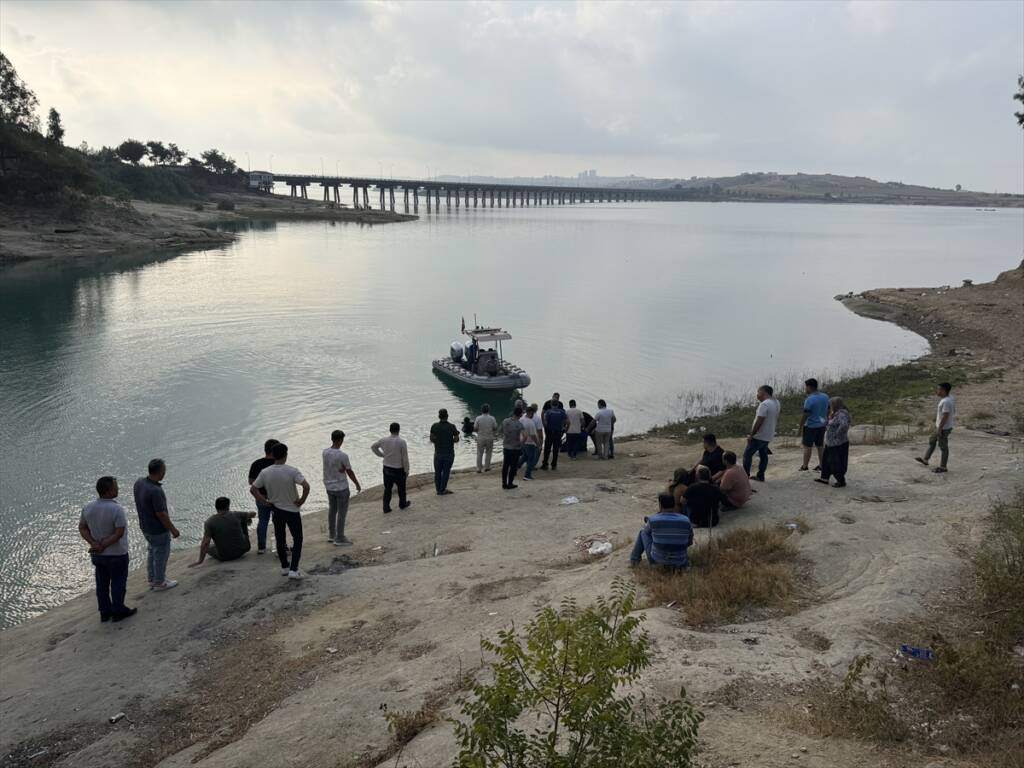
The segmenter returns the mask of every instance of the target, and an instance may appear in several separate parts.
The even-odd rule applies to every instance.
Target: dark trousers
[[[832,446],[825,446],[822,459],[821,479],[827,480],[834,476],[838,483],[844,484],[848,466],[849,448],[849,441],[840,445]]]
[[[549,464],[549,458],[551,468],[556,468],[561,447],[563,434],[560,432],[552,432],[546,431],[545,436],[542,461],[542,467],[546,468]]]
[[[503,453],[502,476],[502,483],[503,487],[507,487],[513,484],[516,478],[517,470],[520,462],[521,450],[517,449],[510,449],[504,448]]]
[[[753,439],[748,442],[743,454],[743,469],[749,477],[751,469],[753,457],[755,453],[759,456],[758,468],[756,477],[760,480],[764,480],[768,462],[768,441]]]
[[[436,492],[439,494],[443,493],[447,488],[454,461],[454,455],[450,456],[440,455],[434,455],[434,479]]]
[[[273,514],[273,523],[277,550],[282,568],[288,568],[293,571],[297,571],[301,555],[303,536],[302,522],[300,513],[281,510],[274,507]],[[291,561],[289,562],[287,553],[286,530],[292,537]]]
[[[383,508],[385,512],[391,512],[392,489],[397,485],[398,494],[400,507],[405,507],[407,503],[406,494],[406,484],[407,476],[404,470],[400,468],[383,467],[383,484],[384,488],[383,499]]]
[[[267,545],[267,533],[272,515],[272,507],[269,505],[263,505],[257,501],[257,546],[259,550],[265,550]]]
[[[582,443],[582,450],[586,450],[584,433],[568,433],[566,438],[567,452],[570,458],[575,458],[581,448]]]
[[[126,613],[125,600],[129,558],[128,554],[120,555],[102,555],[92,554],[91,558],[95,571],[96,594],[99,611],[103,616],[114,616]]]

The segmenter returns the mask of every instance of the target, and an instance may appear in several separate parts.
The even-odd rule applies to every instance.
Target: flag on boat
[[[461,328],[461,332],[465,334],[465,330],[466,330],[464,317],[462,317]]]

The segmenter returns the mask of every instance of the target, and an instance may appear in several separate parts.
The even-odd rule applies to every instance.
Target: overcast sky
[[[126,137],[172,141],[194,154],[215,145],[245,165],[297,172],[342,172],[422,177],[427,174],[570,175],[591,167],[604,175],[683,177],[762,170],[841,173],[945,187],[1024,192],[1024,135],[1013,119],[1016,76],[1024,70],[1023,2],[921,2],[507,3],[152,2],[148,3],[30,2],[0,0],[0,46],[39,97],[43,112],[53,105],[63,114],[69,144],[114,145]]]

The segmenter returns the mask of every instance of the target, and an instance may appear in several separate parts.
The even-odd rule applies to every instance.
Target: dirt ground
[[[436,497],[427,478],[415,478],[411,509],[382,515],[379,487],[355,496],[349,517],[354,548],[336,548],[326,543],[326,500],[316,488],[305,519],[304,582],[281,577],[273,554],[187,569],[195,551],[175,551],[169,570],[181,586],[166,593],[149,593],[138,570],[129,579],[129,600],[139,615],[121,624],[101,624],[88,594],[0,635],[0,753],[10,766],[231,766],[402,766],[432,768],[449,765],[455,748],[444,717],[455,714],[459,678],[480,666],[479,638],[528,620],[538,608],[571,596],[584,603],[607,592],[615,577],[630,577],[628,546],[674,467],[693,464],[698,450],[664,438],[620,440],[615,461],[570,460],[511,491],[501,491],[499,471],[455,473],[450,497]],[[985,537],[984,515],[994,499],[1008,497],[1022,476],[1020,437],[959,428],[951,439],[950,473],[936,476],[915,463],[923,437],[884,444],[854,444],[847,488],[827,488],[798,471],[798,447],[778,440],[766,482],[745,509],[726,514],[715,534],[739,526],[777,526],[801,516],[811,529],[790,535],[813,571],[794,613],[700,631],[683,626],[679,606],[648,608],[645,626],[654,641],[654,661],[642,684],[669,696],[684,687],[708,718],[701,728],[701,766],[901,768],[976,768],[929,747],[885,748],[852,740],[812,737],[790,730],[782,713],[806,705],[805,692],[822,677],[840,678],[858,653],[888,659],[895,650],[891,626],[937,607],[957,582],[966,548]],[[1024,284],[1018,271],[990,285],[950,291],[871,292],[869,301],[893,301],[900,312],[952,318],[939,326],[950,344],[970,348],[979,364],[1000,366],[1005,383],[1020,375],[1020,316]],[[438,696],[444,701],[439,719],[394,755],[383,711],[412,712]],[[581,554],[579,543],[596,537],[617,545],[611,556],[591,559]],[[977,302],[1008,324],[1004,332],[971,306]],[[969,389],[959,402],[992,402]]]
[[[131,252],[160,250],[181,251],[220,246],[235,239],[231,231],[217,229],[225,224],[238,226],[255,219],[293,220],[298,219],[319,219],[368,223],[384,223],[408,220],[416,217],[371,210],[355,210],[342,206],[330,206],[318,201],[266,195],[217,193],[204,201],[197,201],[204,209],[196,211],[193,203],[171,204],[134,201],[128,206],[95,199],[78,215],[71,217],[62,208],[52,208],[0,205],[0,265],[73,259]],[[228,199],[236,206],[233,211],[217,211],[216,203]]]

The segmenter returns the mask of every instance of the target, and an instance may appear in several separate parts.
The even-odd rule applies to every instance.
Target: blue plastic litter
[[[902,644],[900,647],[900,652],[904,655],[911,658],[922,660],[932,661],[936,658],[932,649],[917,647],[906,644]]]

